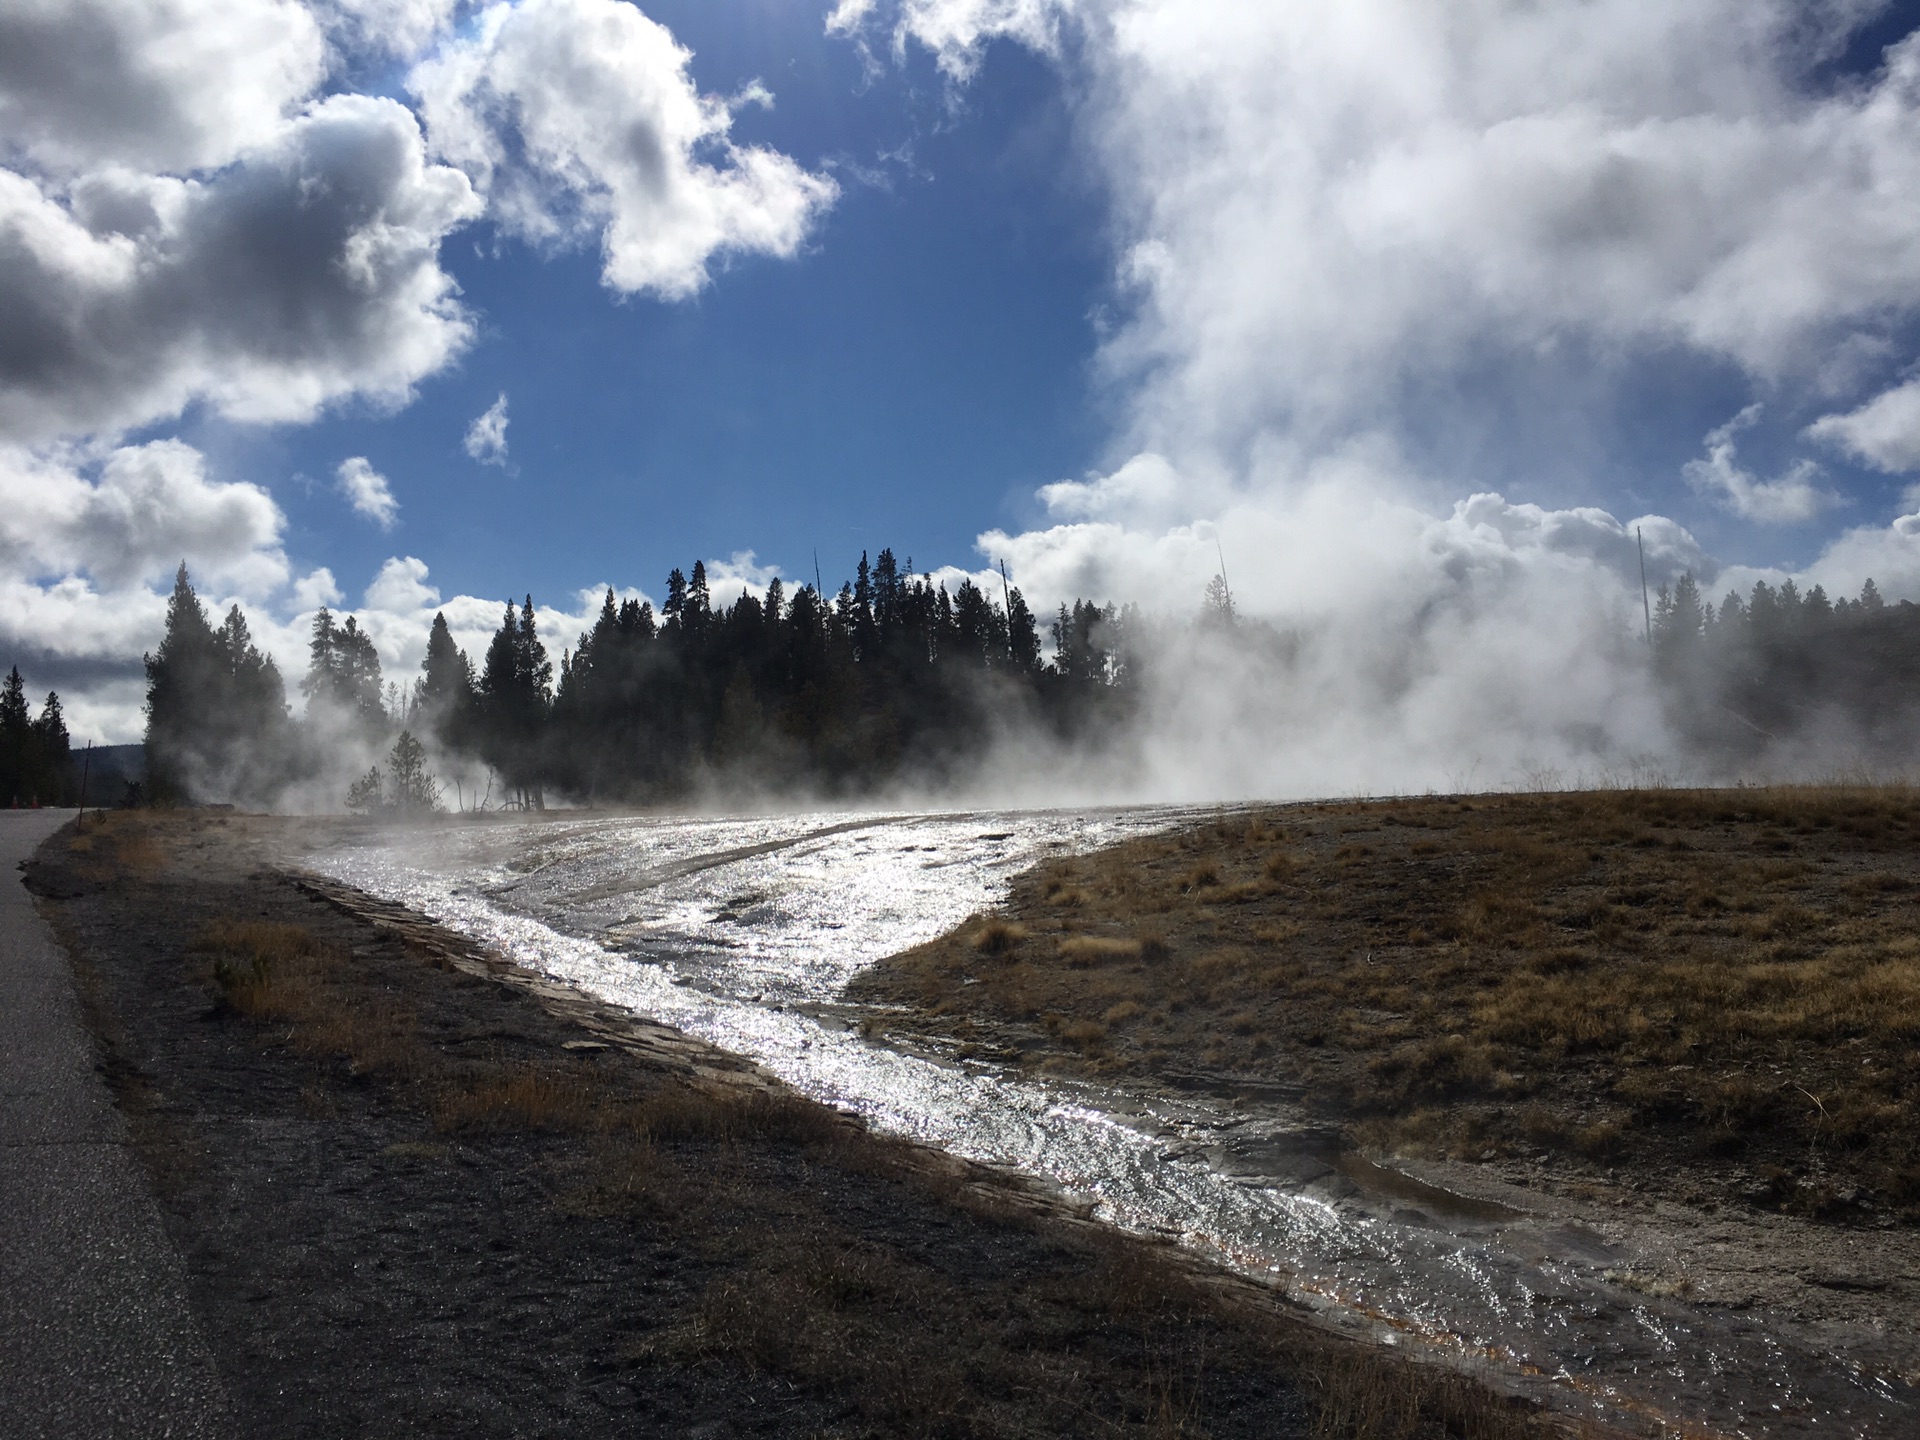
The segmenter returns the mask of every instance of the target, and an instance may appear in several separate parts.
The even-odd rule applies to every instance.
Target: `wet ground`
[[[977,1060],[907,1052],[863,1039],[841,992],[864,966],[942,933],[995,901],[1012,875],[1039,860],[1181,823],[1195,812],[1149,809],[1108,812],[793,816],[727,820],[554,818],[451,826],[353,841],[313,858],[314,868],[417,909],[567,983],[754,1058],[804,1092],[861,1114],[875,1125],[980,1160],[1040,1173],[1087,1197],[1115,1224],[1179,1237],[1319,1308],[1328,1324],[1492,1368],[1568,1410],[1658,1420],[1712,1434],[1911,1436],[1920,1422],[1899,1358],[1912,1345],[1855,1309],[1856,1345],[1761,1305],[1697,1304],[1662,1283],[1681,1248],[1741,1250],[1767,1264],[1765,1227],[1682,1226],[1673,1218],[1378,1166],[1342,1150],[1302,1097],[1161,1094],[1041,1077]],[[1862,1285],[1908,1284],[1901,1258],[1883,1249]]]

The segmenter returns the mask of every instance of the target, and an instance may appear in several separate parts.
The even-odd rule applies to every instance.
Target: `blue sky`
[[[392,670],[410,670],[437,607],[477,646],[500,597],[532,591],[564,644],[587,586],[609,582],[658,595],[667,568],[749,552],[791,578],[837,581],[880,545],[951,576],[1005,560],[1041,606],[1077,596],[1188,607],[1225,553],[1249,607],[1304,623],[1340,604],[1392,628],[1449,596],[1487,612],[1534,578],[1626,596],[1635,528],[1660,579],[1690,568],[1717,587],[1769,577],[1920,593],[1920,4],[1809,8],[1779,0],[1501,4],[1362,0],[1334,11],[1176,0],[488,0],[73,0],[1,17],[0,248],[0,643],[102,736],[138,732],[139,652],[154,642],[172,565],[184,554],[213,604],[241,603],[290,673],[315,603],[361,610]],[[468,426],[506,396],[504,464],[469,454]]]
[[[851,44],[825,34],[817,7],[755,3],[648,7],[695,55],[691,71],[702,91],[726,95],[759,78],[775,93],[773,108],[744,107],[733,132],[837,177],[843,193],[796,256],[731,259],[697,298],[677,302],[608,292],[595,249],[543,250],[479,224],[447,243],[443,261],[482,322],[479,341],[396,415],[355,404],[308,425],[260,430],[202,416],[183,433],[220,459],[225,477],[268,481],[289,516],[288,548],[342,577],[370,576],[396,548],[428,558],[438,585],[487,595],[531,589],[548,598],[601,579],[658,593],[668,568],[748,549],[791,575],[810,573],[814,549],[833,584],[851,573],[861,551],[887,545],[923,564],[977,563],[972,542],[983,529],[1031,521],[1037,486],[1095,468],[1110,433],[1090,371],[1096,309],[1109,302],[1109,259],[1097,182],[1077,156],[1059,71],[1048,59],[1002,41],[971,85],[953,86],[917,48],[903,65],[869,69]],[[352,514],[330,478],[348,455],[363,455],[391,481],[401,516],[391,534]],[[509,396],[511,469],[476,464],[461,447],[467,425],[503,392]]]

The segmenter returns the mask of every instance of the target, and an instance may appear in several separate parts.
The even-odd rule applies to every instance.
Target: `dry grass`
[[[1058,955],[1070,966],[1083,968],[1117,960],[1138,960],[1142,954],[1142,942],[1136,939],[1093,936],[1072,936],[1062,940],[1058,947]]]
[[[96,879],[115,874],[129,874],[140,879],[150,879],[166,870],[169,864],[164,832],[178,828],[178,821],[171,823],[147,811],[89,811],[68,835],[65,843],[70,854],[83,858],[83,868]]]
[[[972,941],[973,947],[984,954],[995,955],[1005,954],[1016,948],[1027,936],[1027,928],[1023,925],[994,918],[983,921],[979,926]]]
[[[999,925],[1024,932],[1017,965],[975,973],[951,937],[897,958],[862,981],[859,993],[920,1006],[919,1026],[980,1044],[1021,1025],[1054,1042],[1057,1062],[1100,1073],[1206,1067],[1228,1088],[1248,1080],[1297,1082],[1363,1120],[1377,1142],[1473,1156],[1539,1149],[1586,1161],[1718,1166],[1728,1187],[1751,1189],[1751,1172],[1772,1167],[1793,1175],[1782,1204],[1838,1215],[1855,1202],[1920,1219],[1920,797],[1903,787],[1819,786],[1725,791],[1627,791],[1310,805],[1237,816],[1039,867],[1016,883],[1006,915],[973,922],[972,935]]]

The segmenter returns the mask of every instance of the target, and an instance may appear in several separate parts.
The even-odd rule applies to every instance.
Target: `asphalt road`
[[[69,965],[19,880],[17,867],[72,811],[0,811],[0,1437],[226,1437],[234,1432],[215,1368],[188,1304],[183,1267],[167,1237],[125,1127],[96,1068],[91,1042],[83,1028]]]

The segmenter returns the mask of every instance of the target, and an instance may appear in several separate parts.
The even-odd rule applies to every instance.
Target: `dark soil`
[[[72,953],[105,1073],[133,1127],[243,1433],[273,1437],[424,1434],[493,1435],[1386,1435],[1533,1434],[1535,1421],[1462,1381],[1343,1345],[1154,1247],[1071,1222],[792,1097],[746,1092],[596,1040],[522,991],[446,964],[403,936],[346,913],[268,865],[281,821],[182,815],[114,818],[102,828],[55,837],[28,878]]]

